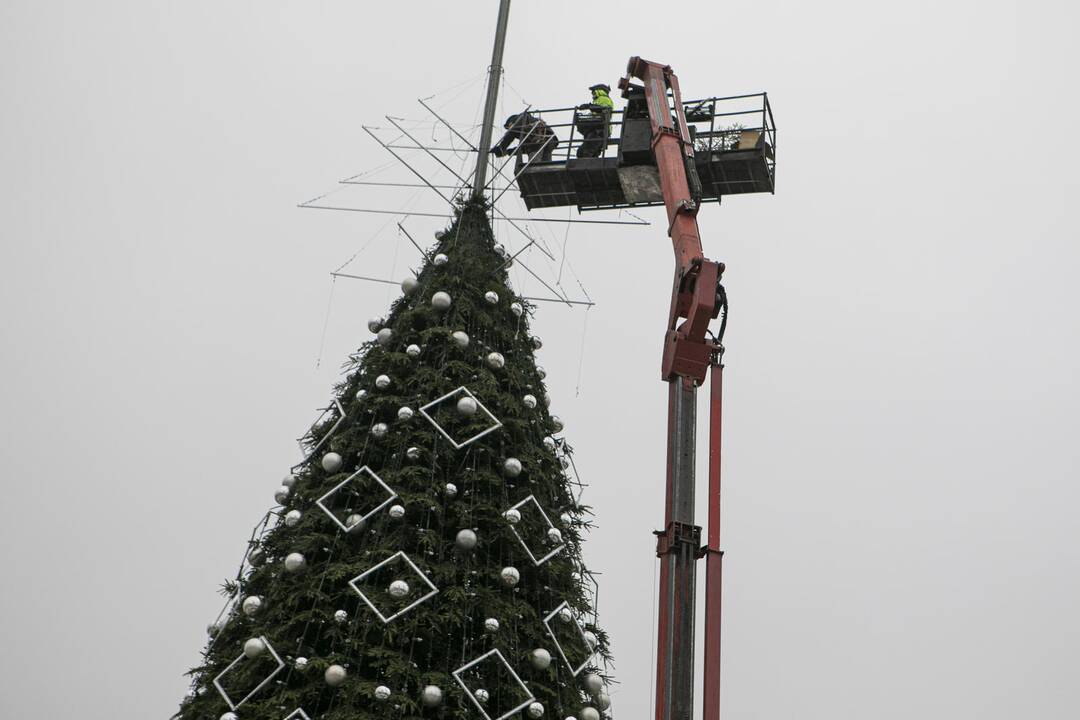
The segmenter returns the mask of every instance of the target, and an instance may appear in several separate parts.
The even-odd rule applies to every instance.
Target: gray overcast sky
[[[732,308],[726,373],[724,715],[739,720],[873,718],[1072,719],[1080,706],[1077,387],[1078,225],[1066,207],[1077,195],[1076,5],[1063,2],[914,2],[598,3],[517,0],[511,14],[505,107],[577,104],[589,83],[615,82],[634,53],[673,64],[687,96],[769,90],[780,129],[778,193],[706,207],[700,221],[708,254],[727,263]],[[416,99],[481,75],[488,61],[496,2],[32,2],[9,0],[0,6],[0,252],[3,341],[0,359],[3,483],[0,716],[49,718],[164,718],[175,709],[220,601],[214,590],[235,569],[250,531],[297,452],[293,441],[327,398],[341,359],[368,335],[363,323],[394,297],[379,285],[337,284],[320,368],[316,368],[333,269],[369,241],[386,218],[296,209],[295,204],[386,158],[359,129],[388,113],[419,119]],[[566,255],[599,306],[586,314],[545,305],[536,322],[556,413],[563,417],[600,526],[586,546],[590,565],[603,573],[599,613],[615,641],[618,717],[647,715],[651,681],[654,530],[662,512],[665,387],[657,378],[672,259],[660,216],[651,228],[572,229]],[[396,278],[417,258],[410,246],[384,232],[349,267]],[[467,122],[481,95],[475,83],[462,98]],[[428,239],[439,221],[412,219],[417,234]]]

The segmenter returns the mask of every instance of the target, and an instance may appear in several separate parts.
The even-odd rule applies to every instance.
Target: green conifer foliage
[[[570,451],[547,407],[543,375],[537,367],[527,321],[531,307],[509,288],[505,255],[498,251],[482,204],[464,204],[420,271],[417,286],[394,303],[384,324],[391,337],[367,342],[350,363],[335,393],[345,419],[335,409],[311,431],[310,447],[319,446],[310,459],[295,469],[293,487],[277,511],[281,518],[252,545],[250,569],[225,589],[239,598],[223,626],[213,630],[201,666],[192,671],[194,689],[176,716],[185,720],[215,720],[232,711],[241,720],[282,720],[299,708],[311,719],[484,718],[473,699],[488,694],[481,707],[492,720],[514,710],[510,717],[530,718],[529,704],[539,701],[547,718],[592,717],[608,703],[596,690],[609,659],[606,636],[596,625],[580,543],[590,521],[564,468]],[[483,405],[471,416],[458,409],[459,392],[426,411],[462,448],[456,448],[419,409],[463,386]],[[495,649],[527,688],[526,692],[494,654],[461,675],[473,698],[465,693],[452,671]],[[263,638],[269,646],[253,657],[242,656],[251,638]],[[345,669],[345,681],[332,687],[325,674],[332,665]],[[430,706],[422,702],[427,685],[441,689],[441,702]],[[471,550],[458,546],[461,530],[473,530],[477,541]],[[331,452],[341,456],[341,468],[327,472],[322,459]],[[449,309],[433,308],[432,296],[439,291],[451,296]],[[284,559],[299,552],[305,567],[290,572]],[[409,592],[399,599],[389,592],[393,581],[405,581]],[[466,445],[463,441],[493,426],[483,407],[502,424]],[[213,681],[235,661],[219,682],[237,708],[231,709]],[[521,578],[512,588],[502,577],[505,568],[514,568]],[[521,502],[519,522],[512,524],[504,513]],[[244,600],[258,596],[260,607],[250,613],[242,609]],[[435,593],[398,553],[403,553],[439,592]],[[386,617],[405,612],[384,623],[358,590]],[[552,660],[545,668],[537,649],[546,650]],[[502,368],[488,360],[492,352],[503,356]],[[459,331],[469,335],[466,347],[452,334]],[[318,501],[348,479],[345,486],[318,505]],[[390,698],[378,699],[380,685],[390,690]],[[380,375],[391,380],[385,389],[377,386]],[[436,253],[446,255],[446,263],[433,262]],[[348,519],[372,513],[363,523]],[[280,665],[269,682],[258,687]]]

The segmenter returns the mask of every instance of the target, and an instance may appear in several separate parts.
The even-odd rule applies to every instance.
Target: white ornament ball
[[[570,609],[564,606],[559,612],[558,616],[562,622],[570,623],[573,619],[573,615]]]
[[[414,276],[407,276],[401,283],[401,287],[404,293],[409,294],[413,292],[418,287],[418,279]]]
[[[374,334],[379,332],[384,322],[383,318],[372,318],[367,321],[367,326],[370,332]]]
[[[394,504],[389,510],[389,516],[393,519],[402,519],[405,515],[405,508],[399,504]]]
[[[555,451],[557,447],[557,444],[553,437],[547,435],[543,440],[544,447],[550,451]]]
[[[284,505],[288,498],[290,493],[290,489],[282,484],[275,492],[274,497],[276,502],[281,505]]]
[[[551,655],[545,648],[536,648],[531,655],[531,663],[538,669],[543,670],[548,668],[551,663]]]
[[[380,438],[385,437],[389,429],[386,423],[377,423],[372,426],[370,431],[372,436],[376,438]]]
[[[489,692],[482,688],[477,690],[473,693],[477,701],[482,704],[487,702],[489,698]]]
[[[470,341],[468,334],[463,331],[459,330],[453,332],[451,336],[454,343],[460,348],[465,348],[469,345]]]
[[[302,657],[297,657],[294,663],[295,669],[302,672],[306,670],[309,664],[308,658]]]
[[[355,395],[355,399],[358,401],[362,401],[367,397],[368,393],[366,389],[359,389]]]
[[[485,630],[490,633],[498,632],[500,625],[499,621],[495,618],[487,618],[484,624]]]
[[[581,716],[581,720],[600,720],[600,715],[598,711],[594,708],[588,706],[583,708],[580,714]]]
[[[396,599],[404,598],[409,592],[409,587],[408,583],[402,580],[395,580],[390,585],[388,591],[391,596]]]
[[[505,365],[505,359],[503,355],[497,352],[492,352],[487,355],[486,359],[487,365],[493,369],[502,369]]]
[[[290,488],[290,489],[294,487],[298,479],[297,476],[290,474],[283,479],[281,483],[284,486]]]
[[[600,691],[596,696],[596,703],[601,710],[605,710],[610,707],[611,703],[609,695],[605,692]]]
[[[260,566],[265,562],[266,558],[265,550],[260,547],[255,547],[249,552],[248,559],[249,563],[254,566]]]
[[[375,699],[379,701],[384,701],[390,698],[392,693],[389,687],[380,685],[375,689],[374,694]]]
[[[512,508],[504,512],[504,518],[511,524],[517,524],[521,519],[521,515],[520,511],[515,508]]]
[[[431,297],[431,304],[434,309],[442,311],[446,310],[451,306],[452,302],[450,295],[447,293],[442,291],[438,291]]]
[[[329,686],[334,687],[340,686],[346,680],[347,674],[345,668],[340,665],[335,664],[328,667],[324,674],[325,681]]]
[[[595,649],[598,643],[598,638],[593,632],[589,631],[584,631],[584,637],[585,641],[590,648],[591,649]]]
[[[414,344],[410,344],[406,349],[406,354],[411,357],[418,357],[421,353],[421,349],[418,345]]]
[[[376,337],[378,344],[385,347],[392,341],[393,333],[392,329],[388,328],[382,328],[378,332]]]
[[[462,396],[457,402],[456,407],[458,412],[462,415],[467,417],[475,415],[478,409],[478,403],[474,398],[467,396]]]
[[[551,398],[550,394],[545,393],[543,400],[546,407],[550,408],[551,404]]]
[[[536,397],[530,394],[526,394],[523,398],[523,403],[527,409],[535,409],[537,406],[537,401]]]
[[[476,533],[472,530],[467,528],[459,531],[457,534],[455,542],[457,547],[462,550],[469,551],[476,547],[478,540]]]
[[[560,516],[560,521],[565,525],[571,525],[573,521],[572,516],[568,513],[562,513]]]
[[[536,369],[538,376],[542,379],[546,378],[546,370],[541,366],[537,366]]]
[[[391,379],[386,375],[384,374],[377,377],[375,383],[377,388],[381,389],[385,389],[389,387],[391,383]]]
[[[511,312],[516,316],[519,317],[523,314],[523,306],[519,303],[515,302],[510,305]]]
[[[604,686],[603,679],[598,674],[590,673],[584,677],[584,683],[590,695],[596,695],[602,691]]]
[[[244,642],[243,653],[248,659],[254,659],[263,653],[266,649],[265,642],[260,638],[251,638]]]
[[[324,470],[329,473],[336,473],[342,467],[343,461],[341,455],[335,452],[331,452],[324,455],[321,460],[321,464]]]
[[[238,716],[232,712],[227,712],[220,716],[219,720],[238,720]]]
[[[414,446],[408,448],[406,452],[406,457],[411,461],[415,461],[420,459],[421,453],[420,449]]]
[[[499,302],[499,298],[498,294],[493,291],[489,291],[485,293],[485,300],[490,304],[496,304]]]
[[[565,428],[564,424],[558,416],[553,415],[551,418],[552,423],[556,432],[560,432]]]
[[[570,461],[568,457],[564,456],[559,458],[559,462],[562,469],[566,469],[570,467]]]
[[[541,349],[543,344],[541,339],[537,336],[531,336],[531,342],[535,350],[536,349]]]
[[[261,609],[263,602],[261,597],[257,596],[250,596],[245,598],[242,604],[242,610],[245,615],[250,616],[254,616]]]
[[[397,416],[400,421],[405,421],[410,420],[414,416],[414,412],[410,407],[405,406],[400,408],[397,413]]]
[[[518,570],[511,566],[503,568],[500,573],[500,576],[504,584],[510,587],[516,586],[520,580],[520,574]]]
[[[544,706],[538,702],[533,702],[528,707],[527,712],[530,718],[538,719],[542,717],[544,713]]]
[[[295,527],[299,522],[302,516],[301,511],[295,509],[289,511],[284,518],[285,525],[289,527]]]
[[[506,476],[513,478],[519,476],[522,470],[522,463],[516,458],[511,457],[506,459],[503,466],[503,471]]]
[[[306,565],[306,559],[300,552],[293,552],[286,556],[284,563],[285,570],[289,572],[298,572],[304,569]]]
[[[440,253],[434,256],[433,261],[436,266],[442,266],[448,263],[448,256],[444,254]]]
[[[437,241],[441,241],[446,235],[447,231],[443,229],[435,231],[434,236]]]
[[[339,610],[334,613],[333,618],[335,622],[339,624],[345,624],[348,620],[348,613],[344,610]]]
[[[456,496],[458,491],[457,487],[452,483],[447,483],[444,489],[445,493],[448,498],[452,498]]]
[[[347,517],[345,524],[349,532],[354,531],[352,530],[362,528],[364,522],[362,516],[358,514],[352,514]]]
[[[573,716],[568,716],[563,720],[576,720],[578,719]]]
[[[562,543],[562,537],[561,533],[558,529],[554,528],[550,528],[547,532],[547,539],[551,544],[556,545]]]
[[[428,685],[421,691],[421,700],[426,707],[434,707],[439,705],[442,701],[443,695],[442,691],[439,687],[432,685]]]

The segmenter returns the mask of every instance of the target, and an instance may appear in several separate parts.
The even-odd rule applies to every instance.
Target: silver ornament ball
[[[530,394],[523,395],[522,401],[526,408],[531,409],[535,409],[537,406],[537,401],[536,397]]]
[[[519,303],[515,302],[510,305],[511,312],[517,317],[521,317],[523,313],[523,306]]]
[[[410,294],[418,287],[418,279],[414,276],[407,276],[401,283],[401,288],[405,294]]]
[[[564,424],[558,416],[553,415],[551,418],[552,423],[556,432],[560,432],[565,428]]]
[[[238,716],[232,712],[226,712],[220,716],[219,720],[238,720]]]
[[[283,479],[281,483],[282,485],[291,489],[294,487],[298,479],[296,475],[289,474]]]
[[[500,625],[499,621],[495,618],[487,618],[484,623],[485,630],[490,633],[498,632]]]
[[[538,350],[542,348],[543,344],[542,340],[537,336],[532,336],[530,340],[534,348]]]
[[[475,690],[474,695],[477,701],[482,704],[487,702],[489,698],[489,693],[485,689],[482,688]]]
[[[601,710],[605,710],[610,707],[611,703],[609,695],[605,692],[602,691],[596,694],[596,703]]]
[[[288,511],[284,518],[285,525],[289,527],[294,527],[298,524],[302,517],[301,511],[296,509]]]
[[[436,266],[442,266],[448,263],[448,256],[444,254],[440,253],[434,256],[433,261]]]
[[[544,706],[538,702],[532,702],[528,707],[527,712],[530,718],[538,719],[542,717],[544,713]]]
[[[379,345],[385,347],[392,341],[393,335],[392,329],[388,328],[383,328],[378,331],[376,338]]]
[[[284,563],[285,570],[289,572],[298,572],[304,569],[306,565],[306,559],[300,552],[293,552],[286,556]]]
[[[503,466],[503,471],[506,476],[513,478],[519,476],[522,471],[522,463],[516,458],[510,457],[505,460]]]
[[[586,631],[584,634],[584,638],[586,643],[590,649],[595,649],[598,643],[598,638],[594,633],[590,631]]]
[[[487,365],[493,369],[502,369],[505,365],[505,359],[503,355],[497,352],[492,352],[487,355],[486,360]]]
[[[245,598],[242,604],[242,610],[244,614],[250,617],[258,613],[262,606],[263,602],[261,597],[257,596],[250,596]]]
[[[382,318],[372,318],[367,321],[367,326],[370,332],[374,334],[379,332],[383,325],[384,321]]]
[[[475,415],[478,409],[477,401],[473,398],[468,396],[463,396],[457,402],[456,407],[458,412],[462,415],[467,417]]]
[[[454,498],[457,494],[458,490],[456,486],[452,483],[448,483],[445,485],[444,492],[448,498]]]
[[[254,659],[263,653],[266,649],[266,643],[260,638],[250,638],[243,644],[243,654],[250,659]]]
[[[426,707],[434,707],[439,705],[442,701],[443,695],[442,691],[438,686],[428,685],[421,691],[421,700]]]
[[[571,622],[573,619],[573,614],[569,608],[564,607],[560,610],[558,615],[561,621],[567,623]]]
[[[405,508],[399,504],[394,504],[389,510],[389,516],[393,519],[402,519],[405,515]]]
[[[321,460],[321,465],[326,472],[331,473],[336,473],[342,467],[343,461],[341,455],[335,452],[329,452],[324,455]]]
[[[541,670],[546,669],[551,665],[551,655],[545,648],[536,648],[531,654],[531,661],[534,667]]]
[[[337,610],[333,616],[334,621],[339,624],[345,624],[348,620],[348,613],[344,610]]]
[[[521,519],[521,515],[520,511],[515,508],[512,508],[504,512],[504,518],[511,524],[517,524]]]
[[[451,296],[447,293],[443,291],[438,291],[431,297],[431,304],[434,309],[442,311],[447,310],[452,304]]]
[[[584,683],[586,688],[590,695],[596,695],[603,690],[604,683],[602,678],[598,674],[590,673],[584,677]]]
[[[377,377],[375,382],[377,389],[384,389],[388,388],[391,384],[391,380],[388,375],[382,374]]]
[[[304,657],[297,657],[294,662],[294,668],[299,671],[302,672],[306,670],[309,664],[308,659]]]
[[[582,720],[600,720],[600,714],[595,708],[586,706],[582,709],[580,715]]]
[[[572,516],[568,513],[562,513],[560,516],[560,520],[564,525],[568,525],[572,524],[573,520]]]
[[[542,379],[546,378],[546,370],[541,366],[537,366],[536,371],[539,377]]]
[[[543,444],[546,449],[550,451],[555,451],[557,447],[556,441],[550,436],[546,436],[543,440]]]
[[[343,666],[335,664],[329,666],[324,673],[324,679],[327,684],[332,687],[337,687],[344,683],[347,677],[347,672]]]
[[[496,304],[499,302],[499,298],[498,294],[493,291],[489,291],[485,293],[485,300],[490,304]]]
[[[395,580],[389,585],[388,592],[393,598],[398,599],[404,598],[409,592],[409,587],[408,583],[402,580]]]
[[[465,348],[469,345],[470,341],[468,334],[463,331],[459,330],[453,332],[451,336],[454,343],[460,348]]]
[[[366,389],[359,389],[355,395],[355,399],[358,401],[362,401],[367,397],[368,393]]]
[[[503,568],[500,573],[500,577],[504,584],[509,587],[513,587],[517,585],[520,580],[520,574],[518,570],[511,566]]]
[[[406,457],[411,461],[415,461],[420,459],[421,453],[420,449],[414,446],[408,448],[406,452]]]
[[[290,494],[290,489],[282,484],[275,492],[274,497],[276,502],[280,505],[284,505],[288,498]]]
[[[375,699],[379,701],[384,701],[390,698],[392,693],[390,689],[386,686],[380,685],[375,689],[374,694]]]
[[[547,532],[547,538],[550,544],[557,545],[562,543],[562,536],[560,531],[556,528],[550,528]]]
[[[414,358],[419,356],[421,353],[421,349],[418,345],[414,344],[410,344],[406,349],[406,354],[409,356]]]
[[[550,407],[551,403],[551,399],[550,394],[545,393],[543,400],[545,405],[545,407]]]
[[[362,529],[364,522],[362,516],[354,513],[348,516],[345,522],[346,527],[349,532],[358,529]]]
[[[377,423],[372,426],[370,431],[372,436],[376,438],[380,438],[385,437],[389,429],[386,423]]]
[[[409,421],[414,415],[414,411],[410,408],[406,406],[399,408],[397,416],[400,421]]]
[[[455,543],[458,548],[465,551],[470,551],[476,547],[478,540],[476,533],[472,530],[467,528],[459,531],[456,536]]]

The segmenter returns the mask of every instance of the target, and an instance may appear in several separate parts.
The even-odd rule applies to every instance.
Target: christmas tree
[[[533,356],[541,341],[529,334],[530,305],[508,286],[510,259],[495,241],[482,201],[462,203],[450,228],[440,233],[420,272],[402,283],[404,292],[385,318],[368,323],[376,337],[352,357],[329,410],[306,437],[308,457],[282,483],[266,529],[253,539],[239,578],[223,587],[235,603],[211,628],[203,664],[192,671],[193,687],[176,716],[184,720],[318,718],[332,719],[553,717],[598,720],[609,705],[604,671],[610,659],[605,635],[597,625],[580,544],[590,520],[567,471],[571,449],[561,437],[562,423],[550,411],[542,373]]]

